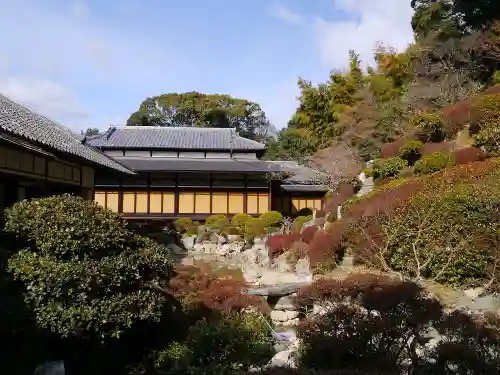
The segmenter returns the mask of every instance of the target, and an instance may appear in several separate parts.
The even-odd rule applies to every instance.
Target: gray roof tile
[[[152,158],[130,157],[115,157],[116,160],[130,168],[137,171],[186,171],[193,172],[197,171],[204,172],[216,172],[218,171],[225,172],[258,173],[275,172],[281,172],[282,168],[278,165],[259,160],[216,159],[176,158]]]
[[[92,163],[100,165],[107,168],[126,173],[132,174],[134,173],[100,152],[82,144],[72,132],[67,128],[50,119],[36,113],[22,105],[1,94],[0,95],[0,129],[27,140],[50,148],[57,151],[73,155]]]
[[[265,150],[266,146],[258,142],[237,135],[234,129],[226,128],[172,127],[139,126],[131,126],[122,128],[112,128],[102,135],[87,138],[86,143],[92,146],[107,149],[118,149],[122,148],[137,149],[175,149],[179,150],[184,149],[211,150],[245,150],[252,151]]]

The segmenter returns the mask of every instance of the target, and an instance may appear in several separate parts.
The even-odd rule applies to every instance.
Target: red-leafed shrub
[[[448,138],[453,138],[468,124],[473,121],[474,114],[473,107],[477,100],[489,95],[500,94],[500,86],[497,85],[487,89],[478,96],[462,101],[450,107],[443,109],[444,130]]]
[[[419,151],[421,155],[425,156],[426,155],[432,154],[436,152],[443,152],[452,151],[452,144],[449,142],[445,141],[443,142],[435,142],[425,143]]]
[[[246,283],[241,281],[230,279],[220,279],[194,266],[178,266],[175,270],[176,274],[169,282],[168,287],[173,296],[179,299],[187,306],[191,308],[206,308],[217,311],[226,312],[238,312],[249,307],[254,307],[262,311],[265,310],[265,301],[260,297],[245,294],[247,287]]]
[[[382,145],[380,151],[380,156],[379,156],[381,159],[386,158],[398,156],[399,151],[404,144],[406,143],[406,139],[399,139],[393,142],[389,143],[387,143]]]
[[[330,225],[328,231],[317,231],[314,236],[308,247],[308,255],[310,263],[313,267],[316,266],[322,262],[332,262],[337,263],[341,261],[344,253],[344,249],[342,241],[344,232],[347,224],[341,221],[336,221]]]
[[[382,213],[390,214],[401,204],[406,201],[415,194],[424,188],[424,183],[419,179],[414,179],[398,185],[390,189],[382,189],[378,191],[370,196],[363,199],[359,202],[355,204],[349,205],[344,209],[343,216],[351,218],[359,218],[365,216],[373,216]]]
[[[486,155],[481,149],[474,147],[469,147],[454,151],[454,159],[456,165],[466,164],[478,161],[486,160]]]
[[[336,212],[338,206],[342,205],[344,202],[355,194],[355,190],[352,184],[340,184],[336,191],[332,193],[331,198],[327,199],[324,205],[324,210],[328,212]]]
[[[312,239],[313,241],[314,236],[318,230],[318,228],[314,226],[305,227],[301,234],[302,240],[304,242],[307,244],[311,243]]]
[[[293,243],[301,239],[299,233],[290,233],[286,234],[279,234],[273,235],[268,237],[266,244],[268,248],[269,254],[268,252],[270,258],[273,259],[277,257],[285,252],[291,248]]]

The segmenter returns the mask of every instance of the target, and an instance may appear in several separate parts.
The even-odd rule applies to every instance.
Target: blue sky
[[[209,93],[225,93],[259,102],[276,127],[283,127],[295,110],[297,91],[296,82],[299,76],[316,82],[326,79],[330,70],[344,68],[349,48],[355,48],[366,63],[370,61],[375,44],[380,41],[402,50],[412,39],[410,24],[411,11],[408,0],[256,0],[249,1],[221,0],[204,1],[196,0],[0,0],[0,32],[3,37],[0,43],[0,92],[75,130],[91,127],[106,128],[111,125],[123,125],[128,117],[146,97],[169,92],[197,91]]]

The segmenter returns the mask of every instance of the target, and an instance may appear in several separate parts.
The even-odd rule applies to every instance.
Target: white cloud
[[[400,0],[334,0],[334,5],[337,10],[350,16],[348,20],[327,21],[321,18],[316,19],[313,26],[314,34],[322,64],[329,69],[336,69],[344,67],[348,60],[348,53],[352,48],[359,54],[364,64],[372,64],[374,48],[380,42],[400,50],[405,48],[414,40],[410,22],[412,14],[410,1]]]
[[[296,13],[289,9],[281,5],[276,5],[270,8],[270,14],[275,17],[287,23],[291,24],[298,25],[302,24],[303,20],[301,16],[297,13]]]
[[[2,89],[2,93],[15,100],[19,100],[25,105],[34,110],[49,117],[59,117],[84,118],[88,116],[88,112],[83,109],[78,103],[78,101],[72,92],[67,87],[52,81],[37,77],[25,77],[27,76],[16,77],[12,76],[6,77],[0,77],[0,86]]]

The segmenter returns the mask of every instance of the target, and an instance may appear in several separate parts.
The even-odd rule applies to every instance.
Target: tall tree
[[[197,92],[188,92],[184,93],[170,93],[148,98],[142,102],[138,110],[130,116],[127,122],[127,126],[164,126],[236,128],[240,135],[253,139],[262,139],[273,133],[273,128],[259,104],[251,101],[220,94],[205,94]]]
[[[94,128],[88,127],[84,132],[82,129],[81,134],[82,135],[87,136],[91,136],[100,134],[100,132],[98,128]]]

